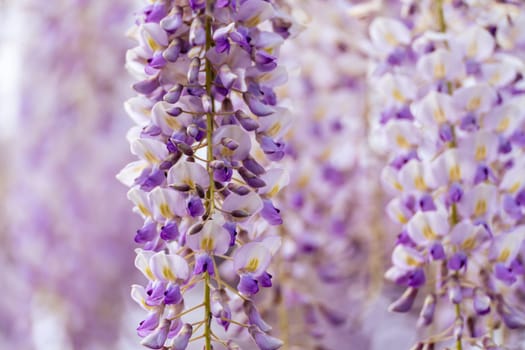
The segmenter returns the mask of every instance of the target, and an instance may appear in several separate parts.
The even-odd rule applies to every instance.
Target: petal
[[[263,244],[258,242],[250,242],[241,247],[235,252],[234,259],[234,269],[239,272],[249,273],[255,276],[258,276],[266,270],[270,262],[271,254],[267,247]]]
[[[204,190],[208,189],[210,182],[209,175],[205,167],[195,162],[180,161],[172,167],[168,172],[167,177],[167,184],[170,186],[180,187],[187,186],[191,189],[195,189],[195,186],[198,185]]]
[[[186,280],[189,275],[189,267],[185,259],[179,255],[171,254],[167,254],[164,252],[159,252],[150,257],[150,262],[149,262],[154,276],[163,281],[171,282],[175,282],[178,280]]]

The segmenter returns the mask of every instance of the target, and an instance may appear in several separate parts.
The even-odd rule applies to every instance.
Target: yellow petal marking
[[[245,270],[249,272],[253,272],[256,271],[260,263],[258,258],[252,258],[248,263],[245,268]]]
[[[405,102],[405,98],[404,96],[399,89],[395,88],[392,92],[392,97],[397,101],[402,103]]]
[[[474,214],[476,217],[481,216],[485,214],[487,210],[487,202],[483,199],[478,201],[477,201],[474,212]]]
[[[450,167],[449,173],[449,177],[451,181],[456,182],[456,181],[460,181],[461,177],[461,170],[458,164],[454,164],[454,165]]]
[[[202,250],[207,251],[212,251],[214,247],[214,241],[212,237],[205,237],[201,240],[201,244],[200,245]]]
[[[445,118],[444,111],[440,108],[436,108],[434,111],[433,116],[434,114],[434,118],[438,123],[442,123],[446,121],[446,116]]]
[[[497,127],[496,130],[498,132],[503,132],[508,129],[508,128],[510,124],[510,118],[508,117],[504,117],[500,122]]]
[[[402,148],[410,148],[410,144],[407,139],[403,136],[401,135],[397,135],[396,140],[397,145]]]
[[[481,145],[479,146],[478,146],[475,153],[475,157],[476,161],[480,161],[485,160],[485,159],[487,155],[487,150],[485,145]]]
[[[417,190],[423,191],[427,189],[427,186],[422,176],[416,176],[414,180],[414,184]]]
[[[146,151],[144,155],[144,156],[149,163],[157,163],[159,162],[158,158],[149,151]]]
[[[165,279],[172,281],[175,281],[176,279],[176,277],[168,266],[163,266],[162,271],[162,273]]]
[[[446,73],[446,69],[443,63],[441,61],[434,66],[434,78],[438,79],[442,79],[445,77]]]
[[[137,206],[142,215],[146,216],[147,217],[151,216],[151,214],[147,208],[147,207],[142,204],[138,204]]]
[[[159,207],[159,210],[162,216],[166,218],[171,219],[173,218],[173,215],[170,209],[168,204],[164,202],[165,203],[161,203]]]
[[[510,254],[510,249],[508,248],[504,248],[499,255],[497,260],[500,262],[504,262],[509,258]]]
[[[429,240],[434,240],[438,237],[437,236],[433,230],[431,229],[429,225],[425,225],[425,226],[422,231],[425,238]]]
[[[469,102],[467,106],[467,110],[471,111],[475,111],[476,110],[480,107],[481,103],[481,99],[479,96],[475,96],[477,97],[472,98]]]

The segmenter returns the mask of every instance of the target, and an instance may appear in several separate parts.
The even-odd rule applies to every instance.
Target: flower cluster
[[[144,220],[144,226],[137,231],[135,242],[143,245],[143,249],[137,249],[136,265],[148,280],[147,286],[133,285],[132,297],[149,313],[137,330],[144,346],[155,349],[185,349],[190,341],[202,339],[205,350],[210,350],[213,342],[234,350],[233,340],[247,331],[260,349],[277,349],[282,342],[268,334],[271,328],[261,318],[251,298],[262,288],[272,286],[272,277],[268,271],[271,259],[280,245],[280,237],[263,235],[268,225],[279,225],[282,220],[271,199],[288,180],[283,170],[271,164],[284,156],[283,136],[289,125],[289,111],[278,105],[274,88],[286,81],[286,72],[277,62],[280,46],[290,34],[292,23],[273,2],[261,0],[232,1],[228,0],[158,0],[150,3],[141,12],[130,34],[139,44],[127,53],[127,67],[138,81],[132,86],[138,95],[125,102],[125,109],[136,124],[128,133],[131,150],[140,160],[128,164],[117,177],[130,187],[128,197]],[[204,302],[193,307],[187,307],[184,293],[196,287],[203,287]],[[185,316],[203,308],[205,319],[196,323],[187,322]],[[239,278],[236,287],[231,286],[230,271]],[[221,327],[226,336],[218,335]]]
[[[291,77],[286,89],[280,92],[292,102],[294,115],[301,116],[287,136],[287,156],[284,163],[290,168],[290,183],[278,198],[280,206],[284,208],[283,226],[278,228],[283,236],[283,248],[278,256],[279,286],[267,314],[275,312],[274,300],[280,300],[278,318],[281,337],[290,349],[322,347],[344,349],[350,340],[356,348],[369,348],[370,342],[362,327],[366,307],[373,304],[382,284],[382,275],[375,272],[383,269],[383,247],[379,244],[382,228],[377,220],[382,210],[381,195],[374,187],[378,183],[381,163],[375,160],[368,145],[366,78],[367,57],[363,47],[366,42],[366,19],[352,18],[357,9],[342,1],[303,0],[289,3],[297,18],[304,18],[304,30],[281,50],[283,61],[301,71]]]
[[[126,94],[126,72],[120,61],[126,49],[122,36],[124,23],[128,17],[128,1],[57,1],[51,5],[38,1],[26,0],[11,2],[13,15],[25,25],[12,27],[13,47],[20,55],[17,59],[23,68],[18,84],[8,83],[20,97],[14,110],[16,119],[10,144],[17,147],[3,146],[7,160],[1,171],[8,178],[5,213],[6,234],[1,246],[10,252],[2,256],[2,268],[14,269],[2,278],[3,285],[14,292],[20,287],[12,281],[15,275],[19,284],[29,286],[20,293],[23,305],[17,304],[18,297],[3,296],[10,308],[16,308],[18,314],[12,318],[2,311],[1,329],[13,330],[10,335],[14,340],[21,332],[23,345],[11,347],[2,341],[2,347],[30,349],[48,343],[57,348],[92,349],[100,347],[111,348],[117,341],[125,302],[116,286],[130,282],[134,269],[129,265],[131,244],[122,244],[121,232],[134,226],[123,190],[112,175],[118,170],[120,159],[129,159],[127,147],[119,141],[127,128],[120,101]],[[44,327],[48,327],[45,339],[41,338]]]
[[[523,257],[525,189],[523,185],[524,157],[523,127],[525,120],[519,106],[523,100],[523,50],[522,5],[515,3],[501,4],[497,1],[475,2],[407,2],[403,19],[378,18],[370,25],[370,37],[380,59],[373,75],[381,101],[378,132],[384,136],[391,158],[382,175],[384,186],[396,196],[387,206],[388,215],[403,227],[392,255],[393,266],[387,271],[386,277],[407,288],[406,292],[391,305],[391,310],[401,312],[410,311],[418,293],[425,295],[419,318],[419,327],[425,327],[437,320],[450,324],[441,334],[434,334],[417,345],[418,349],[441,342],[452,342],[461,350],[464,342],[485,349],[496,349],[494,334],[504,326],[509,329],[525,327],[525,313],[518,307],[524,285],[522,261]]]

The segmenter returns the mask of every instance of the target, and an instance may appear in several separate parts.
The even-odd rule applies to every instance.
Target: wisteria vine
[[[286,182],[286,176],[283,170],[271,164],[284,156],[282,137],[286,131],[289,112],[278,104],[273,88],[286,82],[286,72],[277,62],[280,46],[290,34],[291,21],[273,2],[260,0],[231,1],[159,0],[148,4],[140,14],[130,34],[139,44],[127,53],[127,66],[138,81],[132,86],[139,95],[126,102],[126,111],[137,124],[128,134],[132,152],[141,159],[126,166],[117,177],[131,187],[128,196],[144,220],[144,226],[136,232],[135,241],[145,247],[137,250],[136,265],[148,280],[147,286],[133,285],[132,297],[149,313],[137,330],[144,346],[154,349],[186,349],[189,342],[202,340],[205,350],[211,350],[213,342],[232,349],[239,348],[235,341],[246,329],[260,349],[277,349],[283,342],[269,335],[271,327],[262,320],[252,298],[261,288],[272,286],[272,277],[268,271],[272,256],[280,246],[280,237],[264,235],[267,225],[281,224],[279,211],[272,202],[272,198]],[[190,308],[185,305],[185,294],[201,285],[203,302]],[[185,316],[199,310],[204,313],[203,319],[195,323],[184,322]],[[232,285],[230,270],[238,276],[236,288]],[[213,322],[224,330],[224,336],[220,336]]]
[[[519,307],[523,288],[522,244],[524,239],[522,178],[519,174],[523,172],[523,116],[518,105],[522,102],[523,66],[518,24],[523,5],[514,2],[502,3],[495,1],[480,3],[461,1],[447,2],[441,1],[408,2],[401,18],[378,18],[370,25],[370,36],[381,58],[374,73],[382,99],[382,110],[378,119],[391,151],[391,161],[382,173],[385,185],[395,196],[387,208],[390,217],[404,226],[391,258],[393,266],[386,274],[387,278],[407,287],[405,293],[391,305],[391,311],[410,312],[418,294],[424,294],[418,323],[421,328],[429,328],[427,338],[422,339],[413,349],[428,349],[444,344],[460,350],[466,346],[487,349],[501,349],[512,341],[504,329],[525,328],[524,308]]]

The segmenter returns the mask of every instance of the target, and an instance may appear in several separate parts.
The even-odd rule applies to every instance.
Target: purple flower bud
[[[418,323],[423,326],[427,326],[431,324],[433,320],[437,300],[434,294],[428,294],[425,299],[419,316],[419,320]]]
[[[407,120],[413,120],[414,118],[408,105],[404,105],[404,106],[400,108],[396,114],[396,119]]]
[[[182,92],[183,88],[182,84],[177,84],[169,90],[163,97],[163,100],[171,104],[178,102]]]
[[[477,122],[476,116],[472,113],[469,113],[463,117],[460,122],[460,129],[465,131],[468,132],[473,132],[479,129],[479,126]]]
[[[165,4],[163,3],[157,3],[152,5],[151,5],[145,13],[146,17],[145,18],[145,22],[153,22],[157,23],[163,18],[167,15],[167,9]]]
[[[188,200],[187,208],[188,212],[191,217],[197,217],[201,216],[205,213],[205,209],[203,204],[200,198],[196,197],[191,197],[189,201]]]
[[[265,173],[266,172],[263,166],[260,165],[255,159],[250,156],[249,157],[243,160],[242,162],[244,167],[254,174],[257,175],[261,175]]]
[[[499,153],[503,154],[507,154],[511,152],[512,150],[512,146],[511,141],[502,137],[501,137],[499,141],[498,150]]]
[[[137,329],[137,333],[140,337],[144,337],[151,333],[153,330],[157,328],[160,322],[160,315],[157,311],[149,313],[145,320],[141,321]]]
[[[183,298],[179,286],[175,284],[170,284],[164,293],[164,303],[167,305],[178,304],[182,302]]]
[[[457,271],[461,269],[466,266],[467,261],[468,257],[467,256],[464,252],[460,251],[458,252],[453,254],[451,258],[447,261],[447,265],[448,269],[455,271]]]
[[[283,221],[280,214],[280,210],[274,207],[272,201],[270,200],[264,200],[263,203],[263,208],[261,212],[261,216],[271,225],[280,225],[284,222]]]
[[[141,81],[134,84],[133,85],[133,89],[137,92],[141,94],[145,94],[146,95],[151,93],[159,87],[158,77],[156,76],[150,79]]]
[[[170,350],[186,350],[187,347],[190,339],[193,333],[193,327],[189,324],[185,323],[182,327],[180,331],[174,339],[173,344]]]
[[[440,140],[442,140],[444,142],[451,142],[453,139],[453,135],[452,126],[448,124],[441,124],[439,128],[439,134]]]
[[[408,286],[412,287],[417,288],[423,285],[426,281],[425,273],[424,273],[423,269],[419,268],[412,271],[412,272],[408,277]]]
[[[407,246],[415,246],[415,245],[414,241],[410,238],[409,234],[405,231],[403,231],[398,234],[396,242],[396,245],[399,244]]]
[[[238,291],[244,295],[249,296],[255,295],[259,290],[258,283],[255,279],[248,275],[241,275],[239,283],[237,287]]]
[[[237,234],[236,228],[236,224],[232,222],[225,222],[227,223],[223,224],[223,228],[225,228],[230,234],[230,241],[229,245],[231,246],[235,245],[235,241]]]
[[[179,238],[179,232],[177,224],[175,221],[167,221],[166,223],[161,229],[160,238],[166,241],[175,240]]]
[[[163,170],[159,169],[154,169],[143,181],[139,182],[137,180],[137,183],[141,185],[140,186],[141,190],[146,191],[150,191],[163,183],[165,179],[165,175]]]
[[[516,146],[524,147],[525,145],[525,132],[521,130],[517,130],[511,135],[510,140],[512,143],[518,145]]]
[[[486,294],[480,289],[476,288],[474,291],[473,301],[473,305],[474,309],[478,315],[485,315],[489,313],[490,311],[491,301],[490,297]]]
[[[511,217],[516,220],[520,220],[523,216],[521,209],[517,202],[513,197],[509,195],[505,195],[503,198],[503,208],[506,213]]]
[[[239,147],[239,143],[234,140],[233,139],[228,137],[225,137],[221,139],[221,143],[222,145],[230,150],[234,151],[235,150]]]
[[[467,74],[471,75],[475,75],[480,73],[481,69],[480,70],[480,65],[478,62],[470,60],[467,60],[466,64],[465,65]]]
[[[255,53],[255,55],[254,60],[258,69],[263,72],[271,71],[277,67],[276,58],[276,57],[271,55],[264,51],[260,50]]]
[[[436,210],[436,207],[433,200],[432,196],[429,194],[424,194],[420,199],[420,206],[422,211],[432,211]]]
[[[238,173],[249,186],[253,188],[260,188],[266,186],[266,183],[261,179],[254,174],[249,171],[246,168],[242,167],[238,169]]]
[[[456,183],[453,183],[450,187],[448,191],[446,200],[447,204],[458,203],[461,199],[463,195],[463,190],[460,184]]]
[[[149,125],[145,127],[144,128],[141,132],[141,137],[148,136],[157,136],[161,134],[162,132],[162,131],[158,126],[154,125]]]
[[[260,350],[276,350],[280,348],[284,343],[280,340],[270,336],[262,332],[255,326],[251,326],[249,329],[250,333]]]
[[[503,282],[508,285],[512,285],[517,280],[513,273],[511,269],[506,267],[503,263],[496,263],[494,266],[494,276],[499,280]]]
[[[176,62],[178,58],[181,51],[182,41],[179,39],[176,39],[172,40],[168,47],[164,50],[162,54],[165,59],[169,62]]]
[[[410,311],[417,295],[419,289],[410,287],[405,290],[405,291],[400,297],[400,298],[395,301],[389,306],[388,310],[391,312],[397,312],[404,313]]]
[[[189,35],[189,40],[191,45],[194,46],[201,46],[205,44],[206,40],[206,33],[202,20],[198,17],[194,17],[194,18],[191,23]]]
[[[429,250],[430,254],[431,255],[433,260],[441,260],[445,258],[446,256],[443,246],[440,242],[435,242],[430,246]]]
[[[284,156],[284,144],[275,141],[271,138],[266,136],[261,136],[260,139],[260,144],[263,151],[271,161],[278,161],[282,159]]]
[[[244,93],[243,96],[245,102],[248,106],[251,112],[257,116],[259,117],[263,117],[268,116],[274,113],[274,109],[270,106],[266,105],[256,98],[253,94],[249,93]]]
[[[162,52],[155,52],[150,62],[149,63],[149,67],[150,67],[157,70],[163,68],[166,64],[167,62],[165,58],[163,57]]]
[[[253,303],[254,302],[248,301],[250,300],[245,300],[243,304],[243,307],[244,311],[248,318],[249,324],[253,325],[257,327],[263,332],[269,332],[272,328],[271,326],[264,321]]]
[[[251,191],[248,187],[240,185],[230,182],[227,186],[228,190],[229,190],[235,193],[244,196],[242,195],[247,195]]]
[[[163,300],[166,287],[166,283],[159,281],[155,281],[150,289],[147,290],[147,294],[148,296],[146,300],[146,304],[150,306],[157,306],[161,304]]]
[[[182,109],[179,107],[174,107],[167,110],[166,109],[166,113],[173,117],[177,117],[178,116],[182,113]]]
[[[488,167],[484,165],[479,165],[476,169],[475,175],[474,178],[474,184],[478,184],[482,182],[487,180],[489,176],[489,171],[490,171]]]
[[[191,8],[194,12],[198,12],[197,11],[205,8],[206,4],[206,0],[189,0],[189,4]]]
[[[163,18],[160,22],[160,26],[165,30],[169,32],[172,32],[177,30],[182,24],[183,23],[182,18],[182,11],[179,7],[175,7],[175,10],[172,15]]]
[[[201,62],[199,58],[195,57],[191,60],[187,76],[188,82],[189,84],[193,85],[198,83],[199,69],[200,71],[201,66]]]
[[[263,272],[257,279],[257,280],[262,287],[267,288],[272,287],[272,275],[266,272]]]
[[[213,177],[215,181],[222,182],[227,182],[231,180],[233,174],[233,170],[229,167],[224,167],[220,169],[214,169],[213,173]]]
[[[406,57],[406,53],[404,48],[398,47],[399,48],[395,48],[393,52],[387,57],[387,62],[388,64],[393,66],[400,65]]]
[[[523,190],[519,191],[516,197],[516,203],[521,206],[525,206],[525,189],[521,189]]]
[[[199,275],[207,271],[210,275],[214,275],[214,269],[213,262],[211,258],[208,254],[198,254],[195,259],[195,265],[193,273],[195,275]]]
[[[141,343],[142,345],[151,349],[159,349],[163,348],[165,341],[166,341],[170,325],[170,321],[163,319],[160,325],[152,332],[142,339]]]
[[[153,240],[157,233],[156,228],[156,223],[153,221],[151,221],[147,220],[141,229],[138,230],[134,239],[136,243],[145,243],[150,241]]]
[[[235,114],[236,117],[242,127],[247,131],[253,131],[259,128],[260,127],[259,123],[255,120],[245,115],[245,113],[239,110]]]

